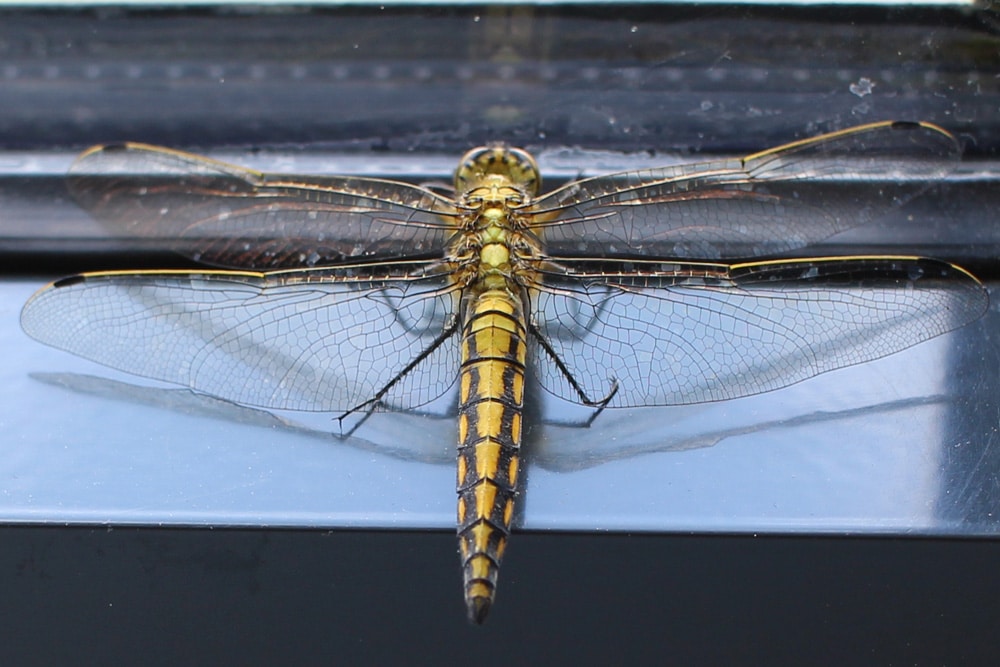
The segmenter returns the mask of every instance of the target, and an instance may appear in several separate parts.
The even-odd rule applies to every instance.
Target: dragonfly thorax
[[[522,282],[523,276],[532,271],[532,266],[541,253],[541,244],[528,230],[521,215],[503,202],[494,201],[482,203],[480,208],[467,212],[461,223],[461,230],[456,234],[448,254],[452,262],[462,267],[455,273],[458,281],[467,285],[477,284],[494,289]]]
[[[461,200],[461,206],[467,210],[478,211],[484,214],[494,209],[509,210],[523,206],[531,200],[531,194],[526,190],[515,184],[508,177],[496,175],[487,175],[474,186],[462,193]]]

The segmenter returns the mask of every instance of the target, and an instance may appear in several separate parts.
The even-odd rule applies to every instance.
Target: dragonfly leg
[[[380,406],[385,395],[404,377],[419,364],[423,361],[447,340],[455,334],[458,329],[458,319],[452,315],[440,334],[418,355],[412,360],[393,378],[386,384],[371,398],[351,408],[336,418],[341,426],[346,418],[355,413],[364,412],[364,416],[343,435],[347,437],[354,433]]]
[[[556,352],[551,344],[534,323],[530,323],[529,329],[547,355],[551,358],[562,375],[566,378],[583,405],[595,408],[595,410],[585,423],[583,427],[589,427],[608,405],[619,389],[619,384],[616,378],[611,378],[611,385],[606,395],[598,400],[591,399],[582,388],[563,361]]]
[[[351,437],[368,419],[375,411],[377,407],[377,402],[371,402],[368,404],[362,404],[336,417],[339,432],[335,437],[344,438]],[[363,411],[364,415],[355,423],[345,431],[343,425],[344,420],[352,414]]]
[[[591,406],[596,408],[583,425],[585,428],[590,426],[594,421],[603,411],[617,392],[619,388],[618,380],[613,378],[611,386],[608,393],[599,401],[595,404]]]

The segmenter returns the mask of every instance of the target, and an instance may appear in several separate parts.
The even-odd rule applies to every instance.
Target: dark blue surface
[[[0,662],[21,665],[84,664],[389,664],[510,665],[513,660],[559,664],[993,664],[1000,611],[1000,581],[995,575],[1000,549],[998,540],[893,539],[889,538],[518,534],[505,564],[496,607],[485,627],[472,627],[464,618],[453,535],[440,532],[116,529],[9,527],[0,528],[0,570],[5,628],[18,640],[0,643]]]

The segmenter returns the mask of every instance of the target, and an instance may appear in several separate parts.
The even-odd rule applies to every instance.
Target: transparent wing
[[[232,268],[265,270],[303,268],[355,258],[394,258],[440,256],[451,229],[447,220],[456,213],[450,201],[426,189],[392,181],[355,177],[319,177],[270,175],[186,153],[141,144],[130,143],[95,147],[82,154],[70,169],[69,189],[79,204],[116,233],[133,237],[162,239],[164,246],[206,264]]]
[[[240,404],[265,408],[316,411],[347,411],[369,400],[425,352],[444,331],[454,306],[452,295],[442,280],[391,281],[348,279],[329,270],[269,274],[214,272],[195,274],[168,272],[86,274],[59,281],[33,295],[22,311],[21,325],[33,339],[120,370],[181,385]],[[457,377],[458,344],[448,339],[393,385],[378,408],[404,409],[422,405],[442,395]]]
[[[770,261],[738,265],[676,265],[633,277],[603,278],[598,272],[586,276],[586,262],[581,262],[576,273],[584,282],[551,284],[535,293],[532,310],[537,329],[591,401],[606,396],[616,381],[619,388],[608,405],[621,407],[688,404],[737,398],[782,388],[824,372],[884,357],[974,321],[984,313],[989,301],[983,285],[962,269],[936,260],[899,257]],[[532,351],[540,381],[548,391],[566,400],[581,401],[564,372],[535,337]]]
[[[569,257],[649,256],[712,260],[718,258],[751,257],[782,252],[810,245],[840,232],[870,222],[917,195],[953,169],[962,151],[956,139],[942,128],[926,123],[882,122],[852,128],[784,145],[742,158],[612,174],[570,183],[535,202],[532,209],[550,255]]]

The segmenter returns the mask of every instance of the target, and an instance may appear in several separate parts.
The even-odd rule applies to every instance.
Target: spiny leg
[[[592,414],[582,426],[589,427],[608,405],[619,389],[619,384],[617,378],[611,378],[611,386],[607,394],[599,400],[594,400],[589,397],[556,352],[551,344],[535,324],[531,323],[529,327],[529,331],[539,343],[541,347],[554,363],[560,372],[571,386],[583,405],[595,408]]]
[[[349,437],[362,425],[381,404],[382,398],[412,370],[421,363],[447,340],[454,335],[458,328],[458,321],[455,316],[451,316],[448,323],[440,334],[418,355],[409,363],[393,378],[387,383],[371,398],[351,408],[337,417],[338,424],[342,425],[345,418],[355,413],[364,412],[364,416],[346,432],[342,432],[342,437]]]

